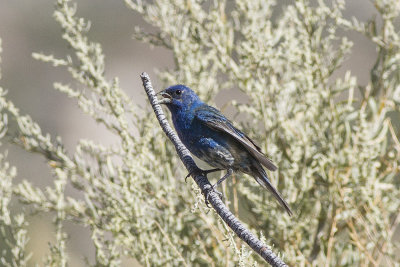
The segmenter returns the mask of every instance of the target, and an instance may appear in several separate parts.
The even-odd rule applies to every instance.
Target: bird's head
[[[193,104],[202,103],[201,101],[194,91],[187,87],[183,85],[174,85],[162,91],[157,94],[162,96],[162,99],[158,102],[161,104],[165,104],[171,111],[178,110],[191,107]]]

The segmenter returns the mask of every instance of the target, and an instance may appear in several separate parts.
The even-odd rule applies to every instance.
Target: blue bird
[[[234,172],[239,171],[243,173],[251,175],[262,187],[267,188],[285,209],[291,217],[292,212],[288,204],[270,182],[265,170],[262,166],[266,167],[269,171],[274,171],[278,168],[262,153],[260,148],[245,134],[239,130],[218,110],[202,102],[193,90],[183,85],[174,85],[158,93],[163,97],[158,103],[165,104],[171,112],[173,123],[180,139],[190,152],[216,169],[205,171],[206,174],[212,172],[220,170],[227,170],[227,172],[213,187],[217,186]]]

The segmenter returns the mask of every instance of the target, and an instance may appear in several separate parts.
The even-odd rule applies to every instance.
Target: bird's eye
[[[177,94],[178,96],[182,94],[182,91],[180,90],[176,90],[175,94],[176,92],[176,96]]]

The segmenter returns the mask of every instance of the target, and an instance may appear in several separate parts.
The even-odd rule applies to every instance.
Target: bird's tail
[[[259,184],[263,187],[269,190],[278,201],[281,205],[286,210],[289,215],[290,216],[294,215],[293,214],[288,204],[283,198],[274,186],[273,186],[268,178],[266,173],[264,169],[260,166],[258,167],[254,177]]]

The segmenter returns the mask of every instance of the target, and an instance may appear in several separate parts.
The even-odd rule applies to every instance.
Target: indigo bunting
[[[269,171],[274,171],[278,168],[262,153],[260,148],[245,134],[239,130],[219,111],[201,101],[194,91],[183,85],[174,85],[158,93],[163,98],[158,102],[167,106],[171,113],[174,126],[180,139],[190,152],[216,169],[204,171],[205,174],[220,170],[227,170],[227,172],[213,187],[217,186],[235,171],[239,171],[243,173],[251,175],[262,187],[267,188],[285,209],[290,216],[293,215],[288,204],[270,182],[266,172],[262,166],[266,167]]]

